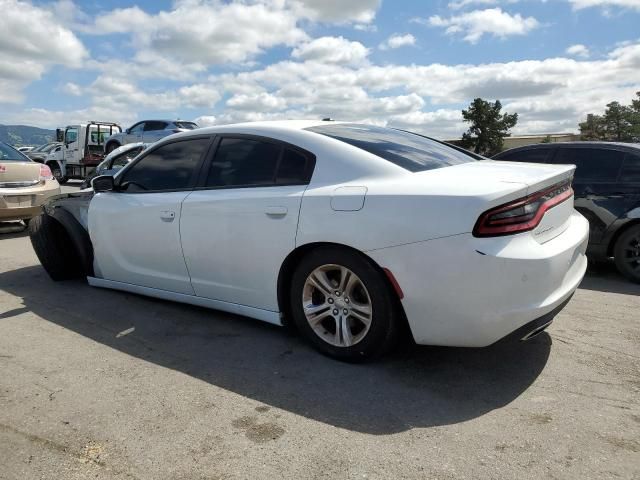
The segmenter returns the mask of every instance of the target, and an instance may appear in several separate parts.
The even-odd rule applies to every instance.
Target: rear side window
[[[158,121],[147,121],[144,125],[144,131],[155,131],[164,130],[167,126],[168,125],[166,122]]]
[[[177,128],[190,130],[198,128],[197,124],[196,124],[192,122],[175,122],[174,124]]]
[[[627,183],[640,183],[640,153],[635,154],[633,153],[628,153],[625,159],[623,167],[620,176],[620,181]]]
[[[328,136],[364,150],[412,172],[417,172],[477,161],[472,157],[443,144],[419,135],[399,130],[359,124],[334,124],[308,128],[306,130]]]
[[[151,191],[178,190],[188,188],[194,179],[201,158],[206,151],[210,141],[209,139],[203,138],[170,143],[153,150],[130,167],[123,175],[121,185],[126,191]]]
[[[22,153],[10,146],[2,143],[0,143],[0,161],[10,161],[29,162],[32,160]]]
[[[609,149],[595,148],[566,148],[560,147],[552,163],[561,164],[572,164],[576,165],[575,181],[616,181],[624,160],[625,154],[624,152]]]
[[[546,163],[549,155],[550,149],[537,148],[535,149],[529,149],[503,153],[496,157],[500,160],[533,163]]]
[[[310,180],[309,159],[301,153],[274,143],[244,138],[222,138],[211,164],[206,183],[206,187],[236,187],[305,184]]]

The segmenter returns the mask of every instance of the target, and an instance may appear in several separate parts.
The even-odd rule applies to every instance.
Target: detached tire
[[[400,322],[397,303],[383,273],[368,259],[363,255],[336,247],[323,247],[312,251],[301,260],[291,280],[290,303],[293,320],[298,329],[314,347],[322,353],[339,360],[350,362],[362,362],[384,354],[394,346],[398,337]]]
[[[45,270],[54,281],[59,281],[82,277],[82,268],[69,237],[63,226],[53,218],[45,213],[32,218],[29,223],[29,232],[32,245],[37,256]]]
[[[633,282],[640,283],[640,225],[635,225],[623,232],[617,240],[614,249],[614,258],[616,266],[620,273]]]

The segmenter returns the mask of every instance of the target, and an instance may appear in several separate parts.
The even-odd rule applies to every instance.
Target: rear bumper
[[[588,238],[588,223],[579,213],[573,212],[564,233],[540,245],[530,233],[494,238],[475,238],[470,233],[430,241],[366,252],[380,265],[393,273],[404,293],[403,306],[415,341],[419,344],[477,347],[488,346],[531,322],[552,312],[568,300],[581,282],[587,267],[586,250]]]
[[[43,184],[29,188],[22,188],[0,189],[0,220],[5,221],[28,219],[38,215],[42,211],[42,206],[50,197],[60,194],[60,188],[58,183],[54,181],[47,181]]]

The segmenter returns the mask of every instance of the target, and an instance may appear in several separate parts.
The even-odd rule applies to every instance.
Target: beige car
[[[27,221],[40,213],[41,207],[49,197],[60,194],[60,187],[48,166],[35,162],[22,153],[7,144],[0,142],[0,222],[5,221],[22,220]]]

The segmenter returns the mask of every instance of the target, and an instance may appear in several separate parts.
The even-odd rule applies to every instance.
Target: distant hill
[[[0,141],[5,142],[11,145],[23,146],[34,146],[53,141],[55,138],[55,132],[56,131],[29,126],[19,125],[0,125]]]

